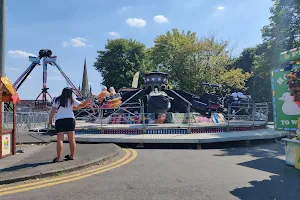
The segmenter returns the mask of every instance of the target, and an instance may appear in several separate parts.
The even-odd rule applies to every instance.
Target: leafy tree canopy
[[[245,82],[250,76],[250,74],[246,73],[239,69],[234,69],[228,70],[227,67],[232,61],[227,50],[228,46],[228,41],[218,40],[213,36],[198,39],[195,33],[188,31],[186,34],[184,31],[180,32],[176,29],[173,29],[172,32],[168,32],[164,35],[160,35],[154,40],[155,44],[151,52],[151,59],[156,66],[159,66],[160,70],[164,71],[169,73],[171,81],[176,88],[199,94],[203,92],[203,89],[199,83],[205,82],[221,84],[233,88],[241,89],[245,87]]]
[[[94,64],[94,67],[102,74],[103,80],[103,85],[116,87],[114,88],[118,89],[124,87],[131,87],[132,79],[134,74],[138,71],[147,71],[149,65],[147,62],[147,51],[145,45],[141,43],[131,39],[116,39],[114,40],[108,40],[104,50],[98,51],[98,55],[97,60]]]

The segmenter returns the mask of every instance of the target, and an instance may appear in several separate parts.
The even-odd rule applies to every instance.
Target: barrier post
[[[99,114],[100,122],[101,126],[100,124],[101,128],[100,126],[101,132],[102,135],[103,133],[103,109],[101,104],[99,107]]]
[[[31,129],[30,117],[29,113],[28,113],[26,121],[27,128],[30,129]],[[21,114],[22,116],[22,113]],[[24,119],[24,121],[25,121],[25,120]]]
[[[227,123],[228,121],[226,129],[228,133],[230,130],[230,125],[231,111],[231,104],[230,102],[228,106],[228,110],[227,119],[228,117]]]
[[[17,122],[17,126],[16,130],[17,128],[16,132],[19,133],[19,124],[21,124],[22,120],[22,115],[20,115],[17,114],[16,118]],[[19,116],[19,120],[18,122],[18,117]]]
[[[142,116],[143,128],[142,126],[143,132],[145,135],[146,133],[146,128],[145,119],[145,115],[143,102],[142,100],[140,111],[141,109]]]
[[[266,122],[265,125],[267,129],[268,122],[269,110],[269,108],[268,103],[266,103]]]
[[[188,134],[192,133],[191,132],[190,118],[190,114],[191,108],[189,103],[188,106],[188,119],[187,117],[188,123]]]
[[[256,105],[257,104],[253,103],[253,107],[252,116],[252,129],[254,129],[255,123],[255,119],[256,109]]]

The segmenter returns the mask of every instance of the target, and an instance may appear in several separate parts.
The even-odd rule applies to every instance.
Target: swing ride
[[[43,78],[42,87],[41,91],[36,98],[37,101],[40,97],[41,97],[42,102],[38,105],[47,108],[52,104],[48,103],[52,101],[52,97],[48,91],[49,89],[47,86],[48,69],[48,65],[55,67],[62,75],[73,90],[76,96],[78,97],[82,97],[82,96],[81,92],[77,89],[62,69],[56,62],[57,56],[52,56],[52,51],[48,49],[41,49],[39,52],[39,56],[35,57],[31,56],[29,56],[29,60],[31,63],[30,65],[20,76],[13,84],[17,91],[20,88],[24,82],[29,76],[32,71],[38,66],[42,65],[43,71]],[[48,102],[47,96],[51,99]]]

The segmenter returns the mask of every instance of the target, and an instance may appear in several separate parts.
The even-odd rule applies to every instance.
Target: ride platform
[[[138,144],[155,143],[157,144],[162,143],[183,143],[187,144],[216,143],[223,142],[244,141],[281,138],[287,136],[289,133],[274,130],[273,126],[267,126],[265,122],[255,121],[253,125],[253,121],[240,121],[231,121],[228,127],[228,123],[210,124],[212,123],[194,124],[153,124],[144,126],[139,124],[103,124],[103,125],[92,123],[88,123],[81,121],[77,121],[76,134],[76,139],[78,142],[93,143],[134,143]]]

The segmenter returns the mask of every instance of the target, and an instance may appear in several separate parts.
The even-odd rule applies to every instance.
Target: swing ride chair
[[[68,77],[63,71],[61,67],[56,63],[57,56],[52,56],[52,51],[48,49],[41,49],[39,52],[39,56],[35,57],[33,56],[29,56],[29,60],[31,63],[30,65],[13,84],[17,91],[19,89],[24,82],[29,76],[31,72],[35,69],[36,66],[38,66],[42,65],[43,69],[43,77],[42,90],[38,95],[36,99],[37,101],[41,96],[43,103],[44,101],[44,108],[48,108],[49,106],[47,103],[47,95],[51,100],[52,98],[48,91],[49,89],[47,86],[47,79],[48,65],[54,66],[62,75],[73,90],[74,94],[79,98],[83,97],[82,96],[80,92],[74,85]]]
[[[96,118],[95,122],[101,122],[106,119],[107,119],[112,122],[115,121],[120,121],[120,115],[125,115],[123,114],[129,115],[135,118],[138,118],[140,113],[141,113],[141,101],[130,103],[128,102],[131,98],[127,100],[124,102],[121,101],[121,95],[118,93],[112,97],[110,97],[106,98],[102,105],[103,106],[98,106],[98,111],[97,115],[94,115],[94,118]],[[94,100],[92,104],[97,105],[98,104]],[[139,113],[137,113],[133,111],[137,111]],[[135,96],[134,94],[132,98]]]

